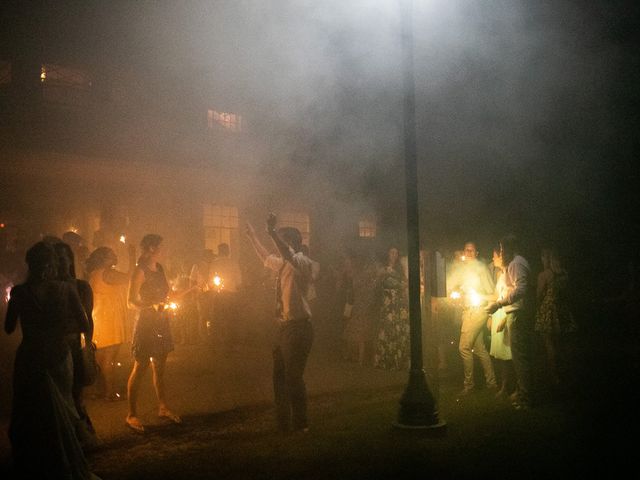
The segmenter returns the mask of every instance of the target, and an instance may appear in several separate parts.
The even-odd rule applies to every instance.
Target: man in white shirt
[[[517,388],[515,393],[512,397],[512,404],[517,409],[528,409],[531,404],[532,374],[532,364],[533,306],[532,284],[530,276],[530,267],[526,259],[518,254],[517,238],[513,235],[508,235],[500,240],[501,255],[504,264],[508,265],[505,276],[507,291],[505,298],[489,305],[486,310],[490,315],[502,307],[507,314],[506,318],[497,327],[497,331],[501,331],[508,325],[511,341],[512,358],[517,380]]]
[[[258,256],[265,266],[278,274],[276,294],[276,315],[279,324],[276,344],[273,351],[273,378],[278,428],[282,431],[308,431],[306,386],[303,377],[304,371],[313,340],[313,331],[311,323],[311,312],[307,295],[312,279],[312,261],[301,252],[302,237],[298,229],[290,227],[283,227],[276,230],[276,216],[270,213],[267,222],[267,231],[278,250],[279,255],[272,254],[261,244],[251,224],[247,223],[247,234]]]

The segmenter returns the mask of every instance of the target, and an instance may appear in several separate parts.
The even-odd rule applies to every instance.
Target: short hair
[[[141,239],[140,246],[143,252],[148,252],[152,248],[157,248],[162,242],[164,238],[157,234],[147,234]]]
[[[278,233],[281,237],[283,241],[293,248],[296,253],[301,251],[302,243],[302,236],[300,232],[297,228],[293,227],[281,227],[278,229]]]
[[[107,268],[114,264],[115,260],[117,263],[117,257],[115,253],[111,248],[107,247],[99,247],[91,253],[86,262],[86,270],[88,274],[89,274],[95,270],[102,268]]]
[[[510,262],[518,251],[519,247],[519,242],[517,237],[513,234],[508,234],[500,239],[500,245],[502,249],[503,255],[503,260],[506,262]]]

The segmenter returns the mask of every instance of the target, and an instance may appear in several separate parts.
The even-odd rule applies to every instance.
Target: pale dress
[[[491,334],[490,355],[495,358],[501,360],[511,360],[512,357],[509,330],[510,326],[508,322],[506,326],[501,332],[497,332],[497,326],[502,323],[506,316],[505,309],[501,308],[492,314],[491,329]],[[501,274],[496,283],[496,292],[498,296],[498,300],[503,300],[508,290],[505,279],[505,275]]]
[[[92,272],[89,276],[89,280],[94,296],[93,316],[94,326],[94,330],[93,339],[96,344],[97,348],[103,348],[114,345],[122,344],[126,338],[126,333],[125,328],[127,315],[126,296],[126,286],[109,284],[104,279],[104,275],[105,269],[99,269]]]

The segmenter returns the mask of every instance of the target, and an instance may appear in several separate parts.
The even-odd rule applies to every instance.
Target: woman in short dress
[[[132,346],[132,351],[135,361],[128,382],[128,413],[125,423],[132,429],[140,433],[144,432],[144,427],[137,413],[137,400],[140,382],[151,363],[153,373],[153,382],[159,406],[158,416],[180,424],[182,419],[169,409],[166,402],[166,392],[164,376],[167,356],[174,348],[170,327],[167,306],[170,289],[162,266],[159,262],[163,254],[162,237],[156,234],[146,234],[140,244],[142,252],[130,283],[128,298],[129,305],[140,312],[134,327]]]
[[[113,401],[122,399],[114,388],[115,380],[115,367],[120,348],[126,337],[127,302],[126,297],[126,292],[129,281],[129,274],[135,266],[135,249],[130,250],[130,267],[129,272],[122,272],[115,269],[118,259],[114,251],[108,247],[99,247],[91,253],[86,263],[87,276],[94,294],[93,316],[94,322],[94,340],[97,346],[96,361],[100,367],[102,394],[106,400]]]

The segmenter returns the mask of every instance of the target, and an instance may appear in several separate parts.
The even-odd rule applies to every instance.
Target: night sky
[[[506,1],[427,0],[414,2],[415,66],[422,230],[425,238],[436,244],[476,237],[486,246],[509,229],[519,231],[535,248],[545,243],[557,243],[578,263],[587,251],[591,264],[621,260],[637,241],[638,175],[635,163],[638,147],[638,25],[640,7],[632,1]],[[402,209],[402,89],[398,7],[393,1],[270,1],[211,2],[3,2],[0,56],[10,59],[26,51],[39,52],[43,58],[92,65],[128,65],[148,73],[149,84],[190,81],[201,90],[211,89],[232,109],[242,111],[269,148],[255,160],[262,165],[275,160],[304,166],[316,185],[328,185],[337,171],[359,180],[359,187],[345,202],[375,202],[386,195],[398,209]]]

